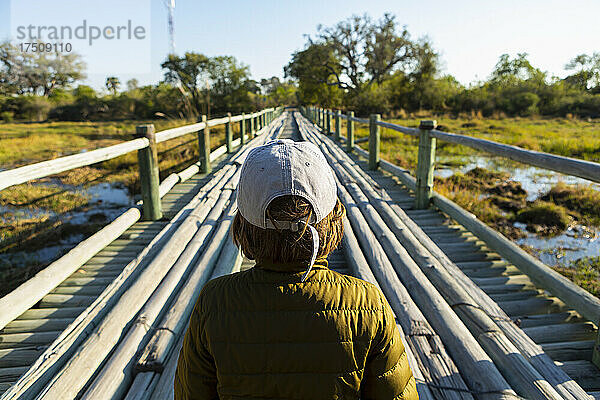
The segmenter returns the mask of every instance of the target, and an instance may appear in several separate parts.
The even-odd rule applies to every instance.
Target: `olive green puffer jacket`
[[[302,272],[307,265],[260,265],[244,272],[218,278],[207,283],[196,304],[179,358],[175,380],[175,399],[308,399],[418,399],[415,384],[391,309],[378,289],[367,282],[328,270],[326,260],[318,260],[306,281],[301,283]]]

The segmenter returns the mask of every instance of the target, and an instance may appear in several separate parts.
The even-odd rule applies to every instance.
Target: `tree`
[[[250,99],[248,95],[250,75],[248,66],[240,63],[232,56],[218,56],[212,58],[210,61],[209,75],[211,83],[211,96],[212,106],[215,111],[226,112],[240,112],[248,109],[250,105]]]
[[[139,81],[135,78],[131,78],[133,79],[128,80],[126,84],[127,86],[127,90],[129,91],[133,91],[139,88]]]
[[[490,78],[489,82],[494,86],[501,87],[513,86],[526,81],[536,84],[545,84],[546,77],[546,73],[537,68],[533,67],[527,58],[529,54],[525,53],[520,53],[514,58],[512,60],[508,54],[501,55]]]
[[[400,69],[408,65],[413,57],[413,44],[406,29],[399,30],[394,16],[386,13],[381,20],[373,22],[368,16],[354,16],[331,27],[319,26],[316,40],[309,39],[304,51],[295,53],[285,70],[287,74],[297,79],[305,79],[312,74],[308,71],[319,72],[312,77],[313,83],[323,83],[336,86],[340,89],[358,94],[362,89],[375,83],[380,84],[391,76],[395,70]],[[307,64],[308,58],[317,63],[312,66]]]
[[[184,91],[184,95],[190,95],[192,106],[198,113],[202,113],[203,109],[207,111],[209,73],[210,67],[210,58],[204,55],[192,52],[186,52],[184,56],[180,57],[173,54],[169,55],[166,61],[161,64],[161,68],[166,69],[165,76],[165,82],[181,86]]]
[[[594,53],[593,55],[581,54],[572,59],[565,67],[566,70],[575,70],[576,72],[564,79],[566,82],[582,90],[589,90],[600,91],[600,53]]]
[[[107,77],[105,84],[106,88],[114,95],[112,96],[116,95],[120,87],[121,83],[119,79],[119,78],[112,76],[111,77]]]
[[[300,103],[316,103],[326,106],[336,106],[341,104],[343,92],[333,80],[332,75],[328,66],[335,68],[338,63],[332,47],[326,44],[311,43],[303,50],[295,52],[292,56],[292,60],[284,68],[285,76],[294,79],[298,82],[298,95]],[[335,73],[340,74],[339,68]]]
[[[197,113],[208,112],[208,102],[210,97],[210,107],[215,112],[236,112],[244,110],[249,110],[251,102],[248,93],[252,88],[252,82],[249,75],[249,67],[240,63],[232,56],[219,56],[210,58],[202,54],[188,52],[182,58],[171,54],[161,66],[166,69],[165,78],[166,82],[182,86],[184,97],[190,95],[193,106]]]
[[[0,45],[0,90],[8,94],[36,94],[48,97],[56,88],[69,88],[76,82],[84,78],[85,65],[78,54],[74,53],[65,54],[58,52],[21,52],[17,47],[7,42]]]

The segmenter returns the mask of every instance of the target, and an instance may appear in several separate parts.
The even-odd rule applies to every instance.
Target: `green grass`
[[[571,280],[581,287],[597,297],[600,297],[600,257],[585,257],[572,262],[568,267],[554,267],[555,270]]]
[[[593,161],[600,163],[600,120],[582,120],[578,119],[533,117],[529,118],[480,118],[465,116],[458,117],[438,116],[425,113],[413,115],[409,118],[395,119],[386,119],[386,121],[409,127],[417,127],[421,119],[436,119],[440,130],[482,138],[502,143],[514,145],[528,149]],[[413,170],[416,168],[418,139],[389,129],[381,128],[381,157],[400,166]],[[468,147],[437,141],[437,153],[438,161],[455,163],[457,158],[481,154]],[[368,125],[355,123],[355,134],[357,138],[368,136]],[[368,144],[362,143],[361,147],[367,150]],[[345,122],[341,132],[346,135]]]
[[[89,199],[82,189],[103,182],[124,184],[132,194],[139,194],[140,190],[136,151],[105,162],[64,172],[50,177],[11,187],[0,191],[0,206],[4,206],[0,220],[0,253],[10,253],[57,244],[68,235],[81,234],[86,238],[110,221],[75,225],[61,220],[61,214],[87,207]],[[145,121],[119,121],[115,122],[101,122],[0,123],[0,168],[7,169],[116,144],[132,139],[136,125],[149,123]],[[197,135],[193,133],[158,144],[160,176],[161,180],[174,172],[179,172],[198,160],[198,148]],[[29,260],[25,267],[15,268],[0,268],[3,282],[10,282],[10,287],[0,288],[6,292],[44,266],[34,260]],[[213,150],[225,143],[224,126],[211,127],[211,146]],[[193,121],[153,121],[157,131],[188,124]],[[239,135],[239,124],[234,124],[234,135]]]
[[[596,226],[600,225],[600,192],[589,186],[583,185],[568,185],[561,182],[551,188],[549,192],[542,197],[542,200],[548,201],[565,207],[575,217],[585,223]]]
[[[567,210],[563,207],[553,203],[542,201],[536,201],[522,210],[518,211],[516,215],[516,221],[526,223],[529,230],[538,233],[542,233],[548,235],[556,234],[564,231],[569,226],[570,220]]]

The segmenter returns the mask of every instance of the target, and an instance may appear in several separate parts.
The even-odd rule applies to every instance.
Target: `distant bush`
[[[12,122],[14,118],[14,113],[11,111],[2,111],[4,112],[0,112],[0,119],[5,122]]]

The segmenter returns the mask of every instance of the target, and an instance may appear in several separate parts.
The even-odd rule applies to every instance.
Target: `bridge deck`
[[[600,391],[600,371],[591,361],[593,348],[597,334],[597,328],[578,313],[568,307],[560,300],[534,284],[529,277],[490,249],[473,234],[438,210],[413,210],[414,196],[398,179],[385,172],[368,170],[367,162],[354,156],[359,165],[368,173],[417,224],[449,257],[466,275],[490,296],[536,343],[541,345],[545,352],[572,378],[583,388],[591,392]]]
[[[414,195],[394,177],[382,171],[369,171],[364,160],[352,154],[354,159],[362,168],[411,218],[449,257],[464,273],[502,307],[507,314],[573,379],[589,392],[600,391],[600,371],[591,363],[592,351],[597,331],[595,326],[542,288],[536,287],[527,276],[486,247],[484,242],[437,210],[413,210]],[[197,175],[187,181],[176,185],[162,200],[166,220],[153,222],[138,222],[47,295],[34,307],[23,314],[0,331],[0,395],[6,391],[24,374],[43,352],[119,275],[127,264],[138,255],[167,224],[169,219],[185,206],[208,180],[211,176]],[[344,249],[338,249],[329,258],[331,268],[345,274],[356,274],[350,267]],[[289,113],[278,137],[299,140],[298,126]],[[252,268],[253,262],[244,259],[241,269]],[[214,170],[218,169],[227,161],[223,157]],[[177,352],[173,351],[169,360],[176,360]],[[174,371],[166,368],[165,373]]]

